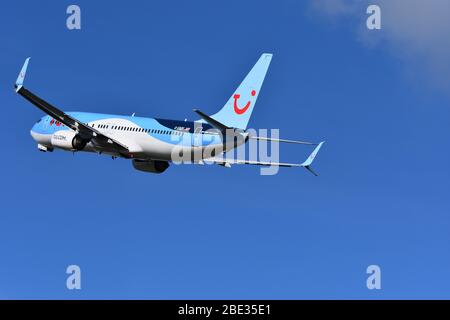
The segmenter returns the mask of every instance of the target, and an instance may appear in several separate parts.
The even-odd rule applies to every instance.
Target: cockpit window
[[[40,119],[36,121],[36,123],[40,123],[42,119]]]

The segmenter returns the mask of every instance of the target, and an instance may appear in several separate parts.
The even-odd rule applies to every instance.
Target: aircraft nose
[[[30,131],[30,134],[35,141],[37,142],[38,146],[38,148],[42,151],[51,151],[53,150],[51,146],[51,140],[52,134],[48,132],[46,132],[39,122],[33,125]]]
[[[32,137],[35,141],[38,141],[38,135],[36,131],[38,130],[36,130],[37,128],[37,124],[34,124],[31,129],[30,132],[30,133]]]

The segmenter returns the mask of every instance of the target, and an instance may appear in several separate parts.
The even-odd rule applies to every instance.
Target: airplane
[[[185,156],[189,159],[186,163],[204,164],[205,161],[226,167],[240,164],[285,167],[302,167],[317,175],[312,169],[311,165],[324,142],[317,143],[264,137],[251,134],[247,126],[272,58],[272,54],[264,53],[220,111],[210,116],[197,109],[193,110],[201,119],[194,121],[138,117],[133,114],[130,116],[81,112],[65,112],[45,101],[24,87],[24,81],[30,58],[26,59],[15,83],[15,91],[46,114],[35,123],[30,132],[40,151],[49,152],[58,149],[74,152],[82,151],[108,155],[114,159],[118,157],[132,160],[132,165],[136,170],[152,173],[163,173],[174,160],[174,154],[181,157]],[[284,163],[238,159],[230,159],[223,157],[225,153],[244,144],[251,139],[316,146],[304,163]]]

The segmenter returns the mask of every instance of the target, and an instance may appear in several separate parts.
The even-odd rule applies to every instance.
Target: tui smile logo
[[[248,101],[246,105],[244,107],[240,108],[238,105],[238,101],[240,97],[240,94],[235,94],[233,98],[234,98],[234,109],[235,113],[240,115],[246,112],[249,107],[250,107],[251,103],[251,101]],[[254,90],[251,91],[251,95],[253,98],[256,94],[256,91]]]

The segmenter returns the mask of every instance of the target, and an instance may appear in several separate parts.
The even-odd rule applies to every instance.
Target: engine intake
[[[73,149],[77,150],[81,150],[84,149],[84,148],[88,142],[88,141],[82,138],[78,135],[75,135],[72,140],[72,145]]]

